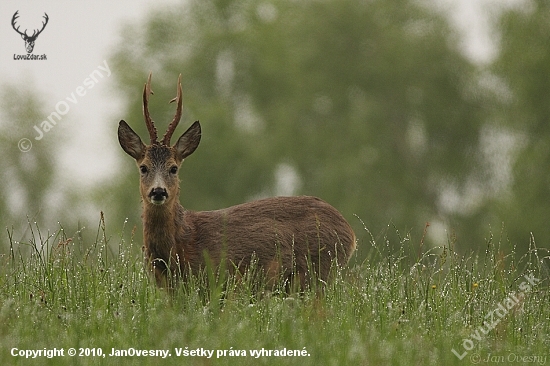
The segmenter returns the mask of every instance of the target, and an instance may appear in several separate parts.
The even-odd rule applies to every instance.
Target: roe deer
[[[170,147],[170,139],[180,120],[182,111],[181,74],[178,80],[176,102],[176,113],[160,143],[157,139],[157,132],[148,110],[151,73],[143,90],[143,113],[151,141],[150,145],[145,145],[140,138],[122,119],[118,128],[118,139],[123,150],[136,160],[140,173],[140,190],[143,208],[142,218],[144,243],[143,250],[148,265],[155,275],[157,286],[162,287],[169,284],[167,274],[176,275],[198,272],[206,267],[207,259],[215,266],[223,264],[231,271],[243,271],[254,259],[271,285],[280,280],[287,284],[298,280],[302,290],[312,278],[327,282],[334,260],[339,266],[346,265],[356,247],[356,237],[350,225],[335,208],[318,198],[305,196],[293,197],[274,197],[241,204],[220,210],[196,212],[185,209],[179,203],[179,182],[178,171],[184,159],[195,151],[201,139],[201,127],[198,121],[194,122],[174,145]]]

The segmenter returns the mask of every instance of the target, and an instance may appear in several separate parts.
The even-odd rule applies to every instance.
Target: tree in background
[[[144,23],[126,26],[111,65],[122,95],[127,96],[126,110],[113,118],[111,139],[115,145],[118,119],[126,119],[143,137],[147,136],[141,113],[141,92],[148,73],[153,72],[153,91],[149,108],[160,130],[171,120],[175,108],[166,102],[175,96],[177,75],[182,72],[185,110],[177,135],[198,118],[204,129],[200,148],[183,164],[181,201],[186,208],[198,210],[216,209],[264,196],[300,194],[318,195],[338,208],[349,219],[363,244],[371,238],[354,214],[361,218],[376,238],[400,232],[401,239],[412,230],[412,245],[418,245],[426,222],[432,223],[425,241],[437,246],[447,244],[446,236],[429,236],[443,228],[459,250],[478,249],[491,233],[498,235],[502,226],[510,243],[524,252],[533,233],[538,245],[545,245],[550,235],[545,219],[549,216],[550,180],[545,167],[550,165],[549,90],[550,47],[548,43],[550,7],[547,1],[533,0],[527,8],[511,10],[496,18],[495,33],[500,35],[500,51],[494,63],[485,67],[471,64],[458,50],[458,38],[441,15],[411,0],[238,1],[190,0],[150,14]],[[3,188],[0,198],[0,224],[24,238],[28,220],[56,229],[58,222],[75,227],[85,206],[105,210],[108,225],[118,229],[128,216],[129,226],[141,227],[137,168],[126,156],[118,176],[83,196],[78,187],[70,191],[71,181],[59,174],[55,163],[57,136],[33,142],[33,128],[49,115],[34,92],[7,84],[2,89],[0,137],[3,156],[1,173]],[[21,152],[16,146],[21,137],[29,137],[34,144],[30,152]]]
[[[500,55],[490,70],[499,80],[499,109],[494,112],[495,124],[516,138],[512,140],[514,148],[519,151],[515,157],[512,174],[513,178],[508,191],[496,200],[490,208],[492,213],[504,222],[512,242],[523,243],[528,242],[531,231],[539,246],[547,246],[550,236],[550,227],[547,222],[550,217],[550,65],[550,44],[548,40],[550,33],[550,3],[542,0],[529,1],[529,6],[507,12],[497,22],[500,35]]]
[[[127,97],[127,108],[111,122],[115,144],[118,119],[126,119],[143,137],[147,136],[141,113],[141,92],[148,73],[153,72],[153,91],[149,109],[161,130],[174,115],[174,107],[166,102],[174,97],[177,75],[182,72],[185,112],[177,136],[195,120],[200,118],[204,133],[200,148],[183,164],[181,201],[188,209],[203,210],[220,208],[264,196],[300,194],[318,195],[335,206],[350,220],[363,244],[371,238],[354,214],[361,218],[376,238],[399,231],[403,237],[412,230],[418,244],[426,221],[432,223],[427,234],[443,227],[460,250],[477,249],[491,233],[497,234],[503,224],[511,244],[526,249],[531,231],[542,246],[550,235],[546,222],[550,184],[545,168],[550,160],[548,112],[550,49],[547,40],[550,5],[544,1],[532,1],[529,8],[507,12],[497,21],[501,51],[493,64],[484,68],[472,64],[458,51],[457,38],[442,16],[411,0],[375,1],[328,0],[322,1],[237,1],[193,0],[151,14],[144,23],[127,26],[111,62],[121,93]],[[33,135],[33,127],[48,115],[35,94],[7,84],[2,90],[2,180],[4,187],[0,196],[1,225],[23,233],[29,221],[75,224],[79,201],[91,202],[105,211],[108,224],[118,228],[127,216],[131,227],[140,224],[137,168],[126,159],[119,176],[83,199],[76,189],[70,192],[59,188],[55,164],[55,138],[35,142],[30,152],[22,153],[16,146],[20,138]],[[436,246],[448,243],[445,237],[428,237]]]
[[[33,128],[34,124],[38,125],[48,116],[38,96],[33,92],[33,88],[25,88],[8,84],[3,85],[0,106],[2,112],[2,122],[0,126],[0,149],[2,157],[0,164],[0,172],[2,187],[0,194],[0,224],[3,229],[7,228],[10,232],[14,231],[14,238],[18,240],[24,237],[28,227],[28,222],[44,222],[52,219],[52,197],[58,196],[51,190],[55,177],[55,150],[52,144],[52,140],[35,141],[34,138],[37,134]],[[32,146],[25,140],[18,145],[22,138],[28,138]],[[57,217],[52,224],[63,218]]]
[[[484,164],[479,151],[479,139],[487,113],[476,79],[476,69],[458,50],[456,37],[443,17],[411,0],[381,1],[335,0],[297,2],[284,0],[270,1],[187,1],[150,15],[146,22],[127,27],[113,60],[119,86],[129,101],[127,110],[121,116],[143,136],[147,136],[141,113],[140,93],[149,71],[153,71],[153,91],[150,110],[159,127],[167,124],[175,111],[166,102],[174,97],[177,75],[182,72],[185,112],[181,125],[187,126],[197,118],[203,126],[203,138],[200,148],[183,164],[181,201],[186,208],[200,210],[219,208],[266,195],[281,194],[304,194],[320,196],[342,211],[365,242],[369,239],[360,222],[352,216],[357,215],[376,236],[392,223],[403,232],[415,230],[420,237],[426,221],[441,222],[455,232],[460,244],[479,243],[480,227],[462,226],[470,218],[458,203],[453,205],[449,187],[462,192]],[[124,178],[113,191],[122,200],[119,212],[136,213],[129,221],[139,222],[138,173],[129,160]]]

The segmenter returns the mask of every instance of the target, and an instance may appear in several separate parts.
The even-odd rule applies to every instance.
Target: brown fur
[[[143,204],[144,253],[152,268],[158,285],[162,287],[166,286],[168,270],[174,275],[196,273],[205,268],[207,257],[215,267],[223,263],[231,271],[243,271],[255,258],[259,268],[263,269],[270,284],[280,279],[287,281],[297,280],[303,289],[312,278],[328,281],[333,263],[341,266],[347,263],[355,249],[356,239],[351,227],[335,208],[318,198],[306,196],[292,197],[274,197],[241,204],[220,210],[196,212],[184,209],[179,202],[179,183],[178,172],[183,159],[194,152],[200,141],[201,132],[198,120],[180,137],[174,146],[167,146],[156,141],[156,137],[151,133],[152,145],[144,145],[138,135],[122,120],[119,126],[119,140],[123,149],[135,159],[141,173],[140,188]]]

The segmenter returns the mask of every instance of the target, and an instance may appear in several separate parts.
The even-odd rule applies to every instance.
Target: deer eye
[[[178,169],[177,166],[172,166],[170,169],[170,173],[172,174],[176,174]]]
[[[144,174],[145,174],[149,171],[148,170],[147,166],[143,165],[142,164],[139,168],[141,173]]]

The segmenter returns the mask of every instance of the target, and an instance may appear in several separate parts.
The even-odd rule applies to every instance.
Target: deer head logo
[[[35,43],[37,37],[44,29],[47,24],[49,19],[48,14],[44,13],[45,22],[42,23],[42,29],[39,30],[37,29],[34,30],[32,35],[30,37],[27,33],[27,29],[23,32],[19,31],[19,25],[16,29],[16,20],[19,16],[17,10],[12,18],[12,26],[15,31],[20,34],[25,42],[25,47],[28,54],[32,53]]]

